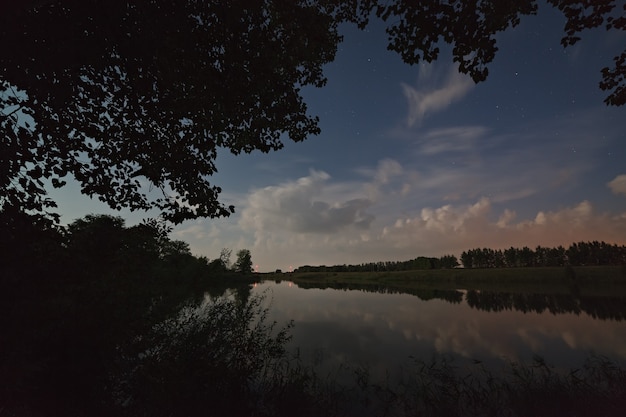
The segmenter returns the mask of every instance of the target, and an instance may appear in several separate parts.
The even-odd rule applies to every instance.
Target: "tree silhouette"
[[[219,150],[235,153],[282,149],[285,137],[297,142],[320,132],[317,117],[309,115],[300,91],[305,85],[324,86],[323,65],[333,60],[341,38],[337,26],[350,20],[363,28],[373,15],[388,22],[389,48],[399,53],[407,64],[438,59],[440,43],[450,43],[460,71],[471,75],[476,82],[486,80],[489,64],[497,53],[496,34],[519,24],[521,16],[537,13],[537,1],[451,0],[438,2],[358,0],[352,2],[292,0],[240,1],[146,0],[35,0],[20,2],[3,2],[0,6],[0,39],[3,43],[0,66],[0,208],[8,205],[47,214],[56,204],[46,196],[46,186],[62,187],[68,177],[77,179],[84,194],[97,197],[113,208],[158,209],[173,223],[192,218],[228,216],[235,208],[219,202],[220,188],[208,180],[216,171],[215,161]],[[564,47],[576,43],[582,30],[604,26],[608,30],[626,30],[626,20],[614,0],[548,0],[566,16]],[[614,58],[614,67],[602,69],[601,88],[609,92],[605,103],[618,106],[626,103],[626,51]]]
[[[167,218],[177,223],[187,218],[225,216],[234,210],[218,202],[219,188],[206,179],[216,171],[215,164],[218,149],[224,148],[235,154],[256,151],[268,152],[282,148],[281,134],[297,142],[319,132],[317,118],[309,115],[299,89],[306,85],[323,86],[322,65],[333,59],[339,40],[336,21],[322,6],[310,6],[305,1],[252,2],[244,1],[223,2],[169,1],[133,1],[61,0],[0,11],[0,37],[5,45],[0,58],[0,131],[3,137],[1,174],[2,202],[30,209],[53,208],[54,202],[45,198],[45,180],[60,187],[67,175],[77,178],[85,195],[97,196],[113,208],[160,209]],[[160,193],[147,192],[152,186]]]
[[[237,272],[245,274],[252,272],[252,266],[251,254],[248,249],[242,249],[237,252],[236,257],[237,258],[232,268]]]
[[[376,8],[376,15],[392,23],[387,30],[390,42],[388,48],[399,53],[405,62],[413,64],[423,60],[431,62],[437,59],[440,51],[439,46],[442,41],[453,46],[453,60],[459,63],[459,71],[470,75],[475,82],[484,81],[488,75],[488,64],[493,60],[498,49],[495,34],[519,25],[521,16],[538,14],[537,0],[513,1],[481,0],[468,1],[454,0],[435,2],[403,0],[388,2],[379,2]],[[573,45],[580,40],[580,33],[587,29],[603,27],[607,30],[626,30],[626,4],[615,0],[548,0],[548,3],[562,12],[567,20],[564,29],[565,35],[561,41],[563,47]],[[610,93],[604,101],[608,105],[620,106],[626,103],[626,50],[614,58],[614,67],[606,67],[601,70],[602,80],[599,84],[600,88]]]

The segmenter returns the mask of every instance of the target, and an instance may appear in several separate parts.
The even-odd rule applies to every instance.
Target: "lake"
[[[341,365],[366,366],[374,376],[395,375],[412,362],[412,357],[427,361],[435,355],[445,355],[453,359],[456,366],[462,367],[476,360],[495,370],[509,360],[529,363],[536,354],[557,368],[566,370],[579,367],[592,354],[603,355],[622,365],[626,363],[626,297],[582,297],[569,294],[523,294],[456,290],[441,291],[427,290],[414,294],[392,293],[357,290],[302,288],[288,281],[266,281],[254,285],[253,294],[264,294],[271,318],[282,324],[294,320],[290,350],[298,349],[303,360],[312,360],[320,370],[331,372]]]

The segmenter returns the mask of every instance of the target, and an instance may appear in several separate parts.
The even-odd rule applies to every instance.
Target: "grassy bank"
[[[579,267],[508,268],[478,269],[449,269],[383,272],[312,272],[281,274],[261,274],[260,278],[270,280],[288,280],[298,284],[322,287],[342,285],[365,285],[412,289],[437,289],[446,290],[459,289],[531,293],[570,294],[574,288],[581,295],[626,295],[626,268],[622,266],[583,266]]]

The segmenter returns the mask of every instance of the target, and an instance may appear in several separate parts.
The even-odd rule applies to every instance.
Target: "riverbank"
[[[501,268],[479,269],[450,269],[380,272],[304,272],[259,274],[258,278],[265,280],[287,280],[303,286],[313,286],[318,288],[343,286],[384,286],[392,288],[453,290],[457,289],[530,293],[567,294],[575,293],[591,296],[626,296],[626,266],[580,266],[576,267]]]

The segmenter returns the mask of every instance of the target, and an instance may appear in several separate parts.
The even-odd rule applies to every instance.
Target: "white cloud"
[[[505,209],[503,213],[500,216],[497,222],[496,221],[496,226],[500,227],[501,228],[505,228],[516,218],[516,214],[513,210]]]
[[[406,171],[399,162],[393,159],[387,158],[378,162],[376,169],[362,168],[355,171],[369,180],[362,188],[366,191],[367,198],[373,202],[378,202],[387,195],[392,194],[407,195],[411,189],[411,184],[405,181],[416,175]]]
[[[409,111],[407,119],[407,125],[412,126],[423,119],[427,113],[431,113],[443,110],[448,107],[452,103],[461,99],[469,92],[474,85],[474,83],[470,77],[458,72],[458,68],[454,65],[449,72],[442,86],[418,89],[404,83],[401,84],[404,94],[407,99],[409,107]],[[429,66],[421,66],[418,84],[432,84],[432,68]]]
[[[312,171],[309,176],[290,182],[253,191],[249,196],[247,206],[243,209],[240,224],[244,229],[252,230],[256,233],[281,230],[295,233],[334,234],[346,228],[367,229],[374,217],[366,211],[371,204],[370,200],[363,198],[357,198],[345,200],[324,201],[324,189],[330,177],[326,172]]]
[[[623,215],[613,215],[595,212],[591,203],[585,200],[573,206],[554,211],[539,211],[532,220],[523,220],[515,222],[516,212],[506,208],[495,220],[491,220],[493,209],[490,200],[483,198],[474,204],[453,206],[447,205],[437,208],[423,208],[419,216],[397,220],[393,226],[384,228],[382,235],[384,241],[394,244],[398,248],[423,248],[422,253],[435,255],[450,251],[458,255],[460,251],[476,247],[504,248],[512,246],[565,246],[577,241],[602,240],[624,244],[626,240],[626,219]]]
[[[607,185],[611,190],[614,194],[622,194],[626,195],[626,174],[621,174],[623,175],[619,175],[612,180]]]
[[[380,161],[375,176],[376,182],[383,184],[387,184],[393,177],[401,175],[403,173],[403,169],[401,165],[396,161],[392,159],[388,158]]]
[[[419,152],[425,155],[433,155],[445,152],[463,152],[475,149],[476,139],[484,136],[488,129],[482,126],[462,126],[458,127],[431,129],[420,139]]]

